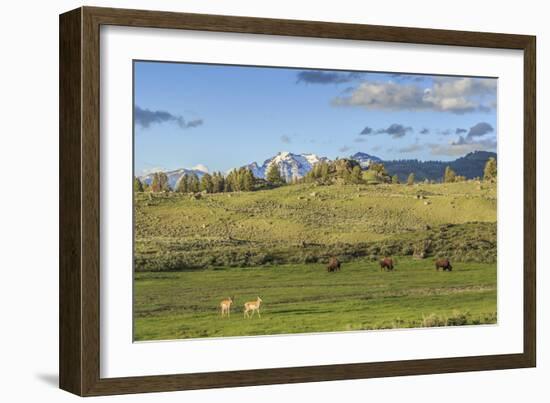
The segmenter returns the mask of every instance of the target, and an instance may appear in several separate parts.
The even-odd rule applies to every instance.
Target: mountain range
[[[178,181],[184,174],[190,175],[194,173],[200,178],[204,175],[207,171],[199,169],[192,169],[180,168],[180,169],[169,171],[164,171],[168,178],[168,183],[171,189],[175,189]],[[139,177],[140,181],[147,184],[147,185],[151,185],[155,173],[153,172]]]
[[[300,178],[306,175],[316,163],[329,160],[325,157],[320,157],[315,154],[295,154],[288,152],[279,152],[277,155],[264,161],[261,167],[256,161],[245,166],[251,170],[255,177],[265,179],[268,169],[272,164],[276,164],[278,167],[282,177],[289,183],[294,178]]]
[[[445,169],[448,165],[458,174],[470,179],[483,176],[483,171],[486,161],[491,157],[496,158],[496,153],[484,151],[476,151],[452,161],[391,160],[385,161],[378,157],[362,152],[358,152],[348,158],[358,161],[363,169],[368,169],[371,163],[383,163],[389,175],[397,175],[401,181],[405,181],[410,173],[414,173],[417,181],[426,180],[439,180],[443,177]],[[329,158],[310,153],[296,154],[284,151],[277,154],[273,157],[265,160],[260,166],[256,161],[244,166],[250,169],[256,178],[265,178],[268,168],[273,164],[277,165],[282,176],[288,183],[294,178],[301,178],[309,172],[316,163],[323,161],[330,162]],[[185,174],[196,174],[200,179],[207,171],[199,169],[181,169],[166,171],[170,187],[174,189],[179,178]],[[154,172],[140,177],[141,182],[151,184]]]

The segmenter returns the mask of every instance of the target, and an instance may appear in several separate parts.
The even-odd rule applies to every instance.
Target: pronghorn
[[[225,316],[223,315],[226,314],[227,314],[228,317],[230,317],[230,309],[233,302],[232,298],[230,297],[227,299],[225,299],[220,302],[221,313],[221,317]]]
[[[257,311],[259,317],[261,318],[260,311],[260,307],[262,300],[259,296],[258,296],[256,301],[250,301],[245,303],[244,306],[244,317],[250,317],[251,318],[254,314],[255,311]],[[249,316],[249,311],[252,311],[252,314]]]

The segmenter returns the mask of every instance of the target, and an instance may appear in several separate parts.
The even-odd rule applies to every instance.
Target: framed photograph
[[[60,15],[60,388],[84,396],[534,367],[536,362],[535,278],[536,266],[535,36],[84,7]]]

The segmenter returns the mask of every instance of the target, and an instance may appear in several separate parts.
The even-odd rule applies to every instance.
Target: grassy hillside
[[[448,184],[386,185],[342,185],[320,186],[312,184],[285,186],[276,189],[252,192],[209,194],[196,198],[190,195],[174,193],[164,194],[137,193],[135,201],[136,245],[135,264],[136,271],[165,271],[232,266],[237,267],[294,263],[313,263],[326,261],[329,256],[335,255],[345,262],[358,258],[375,259],[380,255],[400,255],[447,256],[462,262],[496,262],[496,185],[469,181]]]
[[[340,272],[328,273],[322,264],[296,264],[239,268],[223,268],[161,273],[135,273],[134,327],[136,340],[155,340],[184,338],[211,337],[356,330],[496,323],[496,265],[483,263],[454,263],[453,272],[436,272],[431,261],[401,257],[394,272],[381,272],[376,262],[361,258],[344,264]],[[244,301],[255,300],[258,295],[263,299],[261,318],[243,319],[243,307]],[[230,318],[220,318],[218,305],[220,300],[232,295],[235,301]]]

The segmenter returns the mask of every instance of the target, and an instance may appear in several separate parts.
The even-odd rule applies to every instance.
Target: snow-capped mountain
[[[359,162],[360,166],[365,169],[369,167],[372,162],[379,163],[383,161],[379,158],[366,153],[360,152],[358,152],[353,155],[349,157]]]
[[[271,158],[264,161],[264,163],[260,166],[256,161],[245,166],[251,170],[255,177],[261,178],[265,178],[267,171],[272,164],[276,164],[278,167],[282,177],[289,183],[294,178],[300,179],[309,172],[315,164],[321,161],[328,161],[327,157],[320,157],[315,154],[306,153],[302,154],[296,154],[288,152],[279,152],[278,154]]]
[[[183,168],[175,170],[165,172],[168,178],[169,186],[173,189],[175,189],[178,181],[184,174],[190,175],[194,173],[200,178],[207,172],[199,169],[188,169]],[[153,179],[154,173],[149,173],[151,174],[144,175],[139,178],[141,182],[148,184],[146,185],[151,185]]]
[[[244,166],[250,169],[255,177],[265,179],[267,171],[272,164],[276,164],[282,176],[287,182],[291,182],[293,178],[301,178],[307,174],[313,167],[317,163],[324,161],[331,162],[327,157],[321,157],[315,154],[309,153],[296,154],[284,151],[279,153],[273,157],[266,160],[260,166],[256,161]],[[171,188],[175,189],[180,178],[185,174],[196,174],[200,179],[207,171],[199,168],[200,166],[193,169],[182,168],[175,170],[165,172],[168,177],[168,182]],[[364,169],[368,168],[371,162],[382,162],[380,158],[362,152],[359,152],[349,157],[358,161]],[[153,179],[154,173],[150,173],[139,177],[142,182],[150,185]]]

